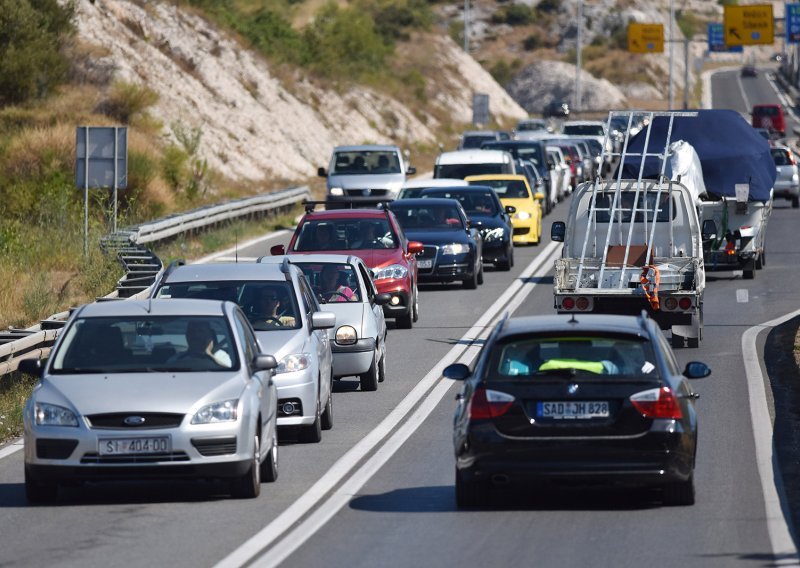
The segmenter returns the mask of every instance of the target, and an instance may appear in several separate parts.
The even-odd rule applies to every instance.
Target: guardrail
[[[101,245],[107,250],[116,252],[127,272],[118,283],[115,291],[97,300],[146,297],[148,289],[162,265],[158,257],[142,245],[168,239],[180,234],[204,229],[231,220],[256,217],[289,211],[293,206],[311,197],[309,186],[300,186],[201,208],[124,229],[102,239]],[[70,312],[66,311],[52,316],[29,328],[0,331],[0,377],[17,370],[20,359],[47,356]]]

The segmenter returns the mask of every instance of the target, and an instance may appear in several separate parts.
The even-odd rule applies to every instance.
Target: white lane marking
[[[261,553],[304,516],[319,502],[368,454],[393,431],[396,426],[407,416],[437,381],[441,380],[441,373],[445,366],[456,360],[472,346],[473,338],[480,335],[494,318],[524,285],[532,286],[527,280],[533,273],[545,266],[550,270],[553,256],[561,243],[551,242],[526,268],[450,351],[417,384],[384,420],[364,438],[344,454],[319,480],[282,513],[236,550],[217,564],[217,568],[238,567],[250,562]]]
[[[788,520],[784,516],[782,504],[785,500],[785,492],[773,445],[773,425],[767,404],[765,383],[761,368],[756,341],[760,332],[780,325],[800,314],[800,309],[796,311],[748,329],[742,335],[742,353],[748,385],[751,420],[755,443],[757,465],[765,504],[767,528],[776,565],[798,565],[798,552],[793,540]]]
[[[453,385],[452,381],[442,379],[409,420],[404,423],[390,439],[323,504],[260,558],[256,559],[251,565],[258,568],[273,568],[288,558],[355,496],[358,492],[402,446],[429,416]],[[510,314],[518,307],[536,286],[536,282],[526,282],[518,295],[513,298],[514,305],[509,307]],[[480,351],[481,346],[473,343],[458,358],[458,362],[469,364]],[[482,339],[491,333],[491,327],[486,326],[475,339]],[[541,266],[534,276],[542,276],[550,270],[552,266]]]
[[[197,264],[202,264],[214,261],[226,256],[234,255],[234,258],[237,250],[261,243],[267,240],[284,236],[292,232],[285,229],[282,229],[238,244],[233,247],[210,254],[193,262]]]
[[[767,80],[777,95],[783,105],[785,110],[789,113],[796,119],[798,119],[798,117],[794,110],[794,103],[791,101],[786,93],[782,91],[780,87],[778,86],[773,74],[767,74]]]
[[[0,459],[4,458],[11,455],[24,448],[23,438],[20,438],[10,443],[5,447],[0,450]]]
[[[743,100],[745,104],[745,108],[749,110],[750,109],[752,108],[743,86],[740,75],[737,75],[737,83],[739,87]]]
[[[736,297],[737,303],[745,303],[749,302],[749,289],[736,289]]]

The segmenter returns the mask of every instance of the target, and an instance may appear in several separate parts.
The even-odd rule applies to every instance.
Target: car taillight
[[[579,310],[584,311],[588,309],[589,307],[589,302],[588,298],[584,297],[579,297],[576,301],[576,306]]]
[[[676,298],[670,296],[665,299],[663,303],[664,309],[668,311],[671,311],[676,309],[678,305],[678,302]]]
[[[483,388],[477,388],[474,392],[470,402],[469,416],[471,420],[482,419],[489,419],[498,417],[504,414],[511,406],[515,400],[513,396],[506,393]]]
[[[789,161],[793,165],[797,165],[797,162],[795,157],[793,153],[791,152],[787,152]]]
[[[562,301],[562,309],[569,310],[570,310],[574,309],[575,305],[575,300],[571,297],[565,297]]]
[[[678,303],[679,307],[683,310],[689,310],[691,307],[691,299],[687,297],[681,297]]]
[[[682,419],[682,412],[676,396],[669,387],[661,387],[640,392],[630,396],[630,399],[636,409],[646,418],[677,419]]]

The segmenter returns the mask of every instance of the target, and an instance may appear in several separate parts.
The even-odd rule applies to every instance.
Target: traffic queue
[[[541,244],[543,219],[574,192],[566,222],[552,224],[551,240],[564,242],[564,255],[555,262],[554,314],[499,321],[473,366],[450,365],[443,376],[463,383],[455,420],[456,502],[463,508],[487,504],[495,486],[533,479],[544,484],[559,480],[656,486],[668,505],[694,504],[694,460],[697,438],[697,414],[691,381],[711,374],[700,361],[679,369],[664,331],[670,332],[673,346],[696,347],[702,338],[702,309],[706,269],[741,266],[747,279],[764,266],[763,236],[771,206],[775,169],[768,144],[741,119],[717,110],[692,114],[611,112],[609,121],[564,123],[562,133],[525,129],[515,141],[488,137],[479,148],[444,152],[436,159],[432,179],[405,179],[416,172],[396,145],[335,147],[328,167],[318,169],[327,182],[326,200],[308,203],[290,239],[254,262],[193,265],[174,262],[159,275],[147,300],[96,303],[74,311],[46,362],[28,361],[22,370],[41,377],[25,411],[25,488],[30,502],[53,502],[62,483],[88,480],[162,478],[224,479],[234,497],[258,497],[261,482],[278,479],[279,433],[295,436],[300,443],[318,443],[334,424],[334,381],[356,376],[363,391],[376,391],[387,378],[388,320],[399,330],[412,329],[420,318],[420,284],[458,284],[471,291],[485,283],[484,266],[511,271],[516,247]],[[720,141],[696,137],[692,121],[723,123],[737,133],[737,153],[728,160],[745,164],[749,178],[732,166],[715,178]],[[167,394],[155,386],[170,384]]]

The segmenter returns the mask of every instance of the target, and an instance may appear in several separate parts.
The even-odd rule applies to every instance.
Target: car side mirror
[[[406,172],[407,175],[412,175],[416,174],[416,168],[412,166],[409,166]]]
[[[380,306],[388,304],[391,301],[392,295],[388,293],[378,293],[373,298],[373,303]]]
[[[327,177],[327,173],[326,168],[322,167],[319,167],[317,171],[317,175],[320,177]]]
[[[553,159],[549,158],[547,160],[548,169],[555,169],[556,165],[555,161]]]
[[[516,212],[516,207],[511,205],[506,205],[505,208],[506,213],[511,214],[517,213]]]
[[[43,373],[44,365],[42,360],[37,358],[28,358],[20,361],[18,365],[18,371],[25,374],[40,378]]]
[[[285,255],[285,249],[284,245],[280,244],[279,245],[275,245],[270,248],[270,253],[274,256],[278,256]]]
[[[551,228],[551,240],[557,242],[564,242],[566,227],[564,222],[558,221],[552,223]]]
[[[717,229],[715,221],[711,219],[707,219],[703,221],[702,227],[701,236],[703,240],[708,240],[717,236]]]
[[[258,354],[253,358],[252,365],[253,369],[257,371],[263,371],[275,369],[278,365],[277,361],[273,355],[262,354]]]
[[[701,362],[694,361],[687,364],[683,373],[686,377],[690,379],[694,379],[705,378],[711,374],[711,370],[706,364]]]
[[[311,314],[311,330],[320,330],[333,328],[336,324],[336,317],[334,313],[328,312],[318,311]]]
[[[446,366],[443,372],[443,377],[449,379],[453,380],[462,381],[466,379],[471,375],[471,371],[467,365],[461,363],[457,363]]]
[[[543,193],[539,192],[538,192],[534,194],[534,199],[540,201],[544,200],[545,197]]]
[[[408,244],[408,252],[411,254],[418,254],[424,252],[424,247],[423,243],[416,241],[410,241]]]

